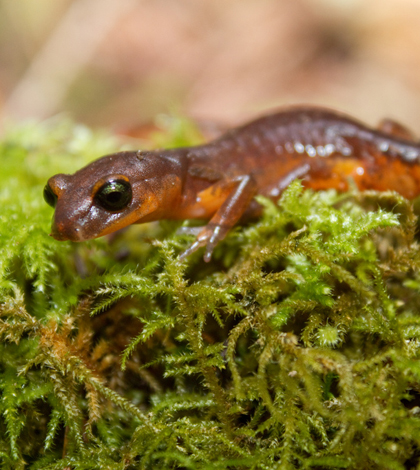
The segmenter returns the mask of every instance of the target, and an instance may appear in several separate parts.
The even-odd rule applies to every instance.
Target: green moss
[[[1,173],[0,256],[0,459],[3,469],[175,469],[282,469],[313,468],[402,469],[419,467],[420,439],[420,305],[419,246],[415,236],[416,220],[411,204],[394,193],[347,193],[305,191],[297,181],[290,186],[277,205],[260,198],[266,214],[256,223],[235,229],[216,250],[212,262],[204,263],[200,251],[181,263],[177,255],[192,242],[191,236],[175,234],[179,224],[170,222],[135,227],[113,237],[82,244],[60,243],[48,236],[52,210],[42,201],[42,189],[48,177],[57,172],[72,172],[90,160],[118,148],[113,138],[59,120],[9,129],[0,144]],[[161,144],[184,144],[198,137],[192,125],[175,119]]]

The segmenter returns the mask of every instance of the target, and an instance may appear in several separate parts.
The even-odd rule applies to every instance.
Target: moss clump
[[[53,172],[71,172],[93,158],[116,149],[115,141],[64,121],[9,130],[1,142],[0,229],[0,458],[3,469],[177,469],[283,469],[312,468],[399,469],[419,467],[420,445],[420,307],[419,246],[415,238],[416,218],[408,201],[393,193],[348,193],[304,191],[299,182],[292,183],[277,205],[261,198],[266,215],[255,224],[235,229],[216,250],[212,261],[206,265],[198,252],[182,263],[176,255],[192,241],[190,236],[176,234],[176,222],[134,227],[109,239],[80,244],[60,243],[48,237],[51,210],[42,200],[42,187]],[[174,134],[167,132],[167,144],[183,141],[191,127],[176,123]]]

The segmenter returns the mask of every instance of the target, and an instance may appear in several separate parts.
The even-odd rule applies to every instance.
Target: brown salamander
[[[253,197],[258,194],[276,200],[287,186],[296,178],[302,179],[305,186],[317,190],[332,188],[342,191],[347,190],[350,176],[360,189],[395,190],[409,199],[420,195],[420,145],[405,128],[390,120],[383,121],[377,130],[337,112],[315,107],[296,107],[265,116],[228,132],[219,138],[206,144],[192,147],[150,151],[125,151],[102,157],[71,175],[59,174],[50,178],[44,190],[44,198],[55,210],[51,235],[58,240],[82,241],[108,234],[131,224],[166,219],[204,219],[209,221],[199,234],[196,241],[180,256],[184,257],[206,245],[205,260],[210,260],[214,248],[243,216],[256,216],[262,210]]]

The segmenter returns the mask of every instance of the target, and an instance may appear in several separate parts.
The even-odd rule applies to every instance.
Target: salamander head
[[[156,220],[159,207],[167,196],[168,187],[173,191],[174,185],[171,175],[165,174],[165,160],[153,152],[120,152],[96,160],[72,175],[58,174],[49,179],[44,190],[44,198],[48,204],[55,208],[51,236],[58,240],[82,241],[102,236],[137,222]],[[172,180],[169,186],[168,179]]]

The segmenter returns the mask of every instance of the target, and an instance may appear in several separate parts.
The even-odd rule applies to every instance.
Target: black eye
[[[97,192],[95,196],[95,202],[108,211],[115,212],[122,210],[132,201],[132,191],[130,183],[121,179],[111,180],[105,183]]]
[[[52,207],[55,208],[55,205],[56,207],[58,197],[57,196],[53,191],[49,184],[47,184],[44,188],[43,195],[45,202]]]

